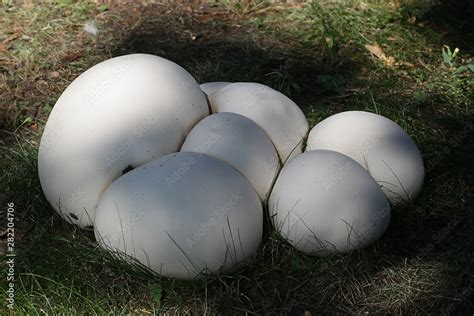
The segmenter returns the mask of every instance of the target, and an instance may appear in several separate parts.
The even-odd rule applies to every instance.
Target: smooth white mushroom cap
[[[222,160],[228,163],[244,175],[256,190],[262,200],[266,199],[279,169],[279,157],[268,135],[257,125],[251,120],[239,114],[227,112],[222,112],[207,117],[198,123],[189,133],[180,151],[188,151],[205,153]]]
[[[266,131],[275,146],[280,157],[284,163],[288,158],[302,152],[302,142],[309,129],[308,123],[301,109],[291,100],[283,94],[264,85],[256,83],[231,83],[216,93],[209,96],[209,100],[212,108],[212,113],[221,112],[232,112],[240,114],[249,118]]]
[[[321,149],[333,150],[344,154],[355,160],[370,173],[380,186],[392,204],[396,205],[413,199],[418,195],[422,188],[424,177],[424,166],[422,157],[416,145],[404,130],[394,122],[382,116],[367,112],[357,111],[348,111],[331,116],[318,124],[311,130],[308,138],[306,151]]]
[[[52,206],[65,220],[83,227],[93,225],[95,210],[100,196],[111,182],[131,167],[137,167],[151,160],[172,152],[178,151],[187,133],[197,122],[208,114],[208,108],[205,96],[193,78],[183,68],[168,60],[155,56],[143,54],[133,54],[110,59],[95,65],[75,79],[59,98],[48,120],[41,141],[38,160],[39,176],[44,194]]]
[[[323,150],[315,150],[298,155],[284,166],[276,182],[269,200],[269,212],[273,220],[275,229],[297,249],[310,255],[325,255],[345,252],[365,247],[373,243],[385,232],[390,220],[390,206],[384,194],[372,177],[354,160],[342,154],[336,152]]]
[[[102,247],[128,254],[163,276],[185,279],[194,278],[205,269],[211,272],[217,272],[220,268],[230,269],[254,253],[261,242],[263,226],[263,213],[260,201],[256,192],[242,175],[228,164],[209,155],[190,152],[181,152],[168,155],[137,168],[121,177],[112,183],[103,195],[97,209],[95,231],[96,238]]]
[[[230,84],[230,82],[210,82],[208,83],[204,83],[200,85],[201,90],[208,95],[214,94],[226,86]]]

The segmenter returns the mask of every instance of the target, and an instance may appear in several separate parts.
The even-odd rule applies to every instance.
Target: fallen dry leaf
[[[403,66],[409,68],[413,68],[415,67],[414,64],[413,64],[409,62],[401,61],[399,61],[394,63],[395,66]]]
[[[2,41],[2,44],[6,44],[18,38],[19,37],[19,33],[15,33],[11,35]]]
[[[387,57],[380,46],[376,44],[372,45],[365,45],[366,49],[373,55],[384,62],[387,66],[393,66],[395,63],[395,59],[392,57]]]
[[[34,8],[34,3],[32,2],[27,2],[23,4],[22,7],[26,9],[30,9]]]
[[[60,77],[60,76],[59,72],[55,71],[52,71],[48,73],[48,77],[51,78],[56,78]]]
[[[386,59],[386,56],[382,49],[376,44],[374,45],[365,45],[366,49],[371,53],[378,58],[382,60]]]
[[[385,60],[384,61],[384,62],[386,65],[391,67],[395,65],[396,63],[394,58],[393,57],[389,57]]]
[[[62,58],[62,62],[65,63],[74,61],[78,59],[83,56],[83,53],[81,52],[72,52],[70,53],[69,53],[65,56]]]

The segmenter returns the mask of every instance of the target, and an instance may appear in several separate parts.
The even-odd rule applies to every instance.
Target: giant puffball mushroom
[[[135,169],[114,181],[102,196],[96,213],[95,232],[96,238],[102,247],[134,258],[163,276],[184,279],[193,279],[202,272],[214,272],[231,269],[256,252],[261,241],[263,226],[263,211],[257,194],[245,178],[236,170],[225,162],[205,154],[190,152],[180,152],[167,155]]]
[[[54,209],[67,221],[83,227],[93,225],[95,210],[100,197],[110,183],[122,174],[155,158],[178,151],[186,135],[193,126],[209,112],[205,96],[192,76],[177,64],[159,57],[145,54],[133,54],[109,59],[94,66],[82,74],[72,82],[59,98],[47,122],[40,144],[38,162],[39,176],[44,194]]]
[[[244,175],[256,190],[262,200],[266,200],[274,180],[279,169],[279,160],[278,155],[271,141],[266,133],[257,125],[251,120],[239,114],[227,112],[222,112],[207,117],[198,123],[189,133],[180,151],[188,151],[205,153],[222,160],[228,163]]]
[[[211,95],[217,92],[226,86],[230,84],[230,82],[211,82],[207,83],[204,83],[200,85],[201,90],[207,95]]]
[[[308,123],[301,109],[291,100],[283,94],[264,85],[256,83],[231,83],[216,93],[209,96],[209,100],[212,108],[212,113],[221,112],[232,112],[240,114],[249,118],[266,131],[275,146],[282,162],[286,162],[290,156],[292,157],[301,152],[303,139],[306,135],[309,129]]]
[[[342,154],[336,152],[323,150],[315,150],[298,155],[284,166],[275,184],[269,200],[269,212],[274,224],[275,229],[297,249],[307,254],[322,256],[338,253],[342,253],[365,247],[373,243],[385,232],[390,220],[390,205],[383,192],[371,176],[354,160]]]
[[[212,114],[212,108],[213,108],[212,104],[212,100],[209,96],[217,92],[226,86],[230,84],[230,82],[210,82],[208,83],[204,83],[200,85],[201,90],[205,93],[209,104],[209,109]]]
[[[394,122],[382,116],[367,112],[359,111],[349,111],[334,115],[317,124],[311,131],[308,138],[306,151],[320,149],[333,150],[344,154],[355,160],[370,173],[380,186],[392,204],[397,205],[413,199],[418,195],[422,188],[424,177],[424,166],[422,157],[416,145],[405,131]]]

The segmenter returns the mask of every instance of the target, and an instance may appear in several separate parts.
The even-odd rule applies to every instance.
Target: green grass
[[[226,0],[220,10],[211,6],[191,11],[184,6],[148,5],[96,5],[83,2],[61,1],[55,5],[3,4],[0,15],[4,51],[0,57],[0,166],[1,212],[5,212],[7,202],[14,202],[16,211],[16,307],[18,314],[129,313],[177,312],[181,314],[280,313],[302,314],[306,310],[314,313],[385,314],[472,314],[474,307],[474,202],[474,80],[471,71],[456,72],[459,67],[474,63],[473,24],[466,9],[457,10],[456,5],[439,5],[424,1],[347,1],[340,2],[323,1],[304,5],[272,5],[259,1],[247,6]],[[327,258],[313,258],[298,253],[267,228],[261,249],[250,265],[231,275],[216,275],[195,283],[168,280],[117,260],[97,247],[92,234],[64,223],[52,210],[42,194],[36,170],[37,149],[42,129],[55,101],[71,81],[87,68],[106,58],[134,52],[157,54],[181,64],[199,81],[252,81],[266,84],[287,94],[301,106],[312,125],[337,112],[356,109],[375,112],[393,119],[412,136],[422,152],[427,170],[424,191],[413,204],[393,211],[389,230],[375,246],[348,254]],[[372,56],[365,47],[377,43],[397,64],[391,66]],[[442,45],[461,49],[452,66],[442,61]],[[101,31],[97,37],[81,32],[86,21],[95,21]],[[199,33],[203,35],[195,41],[191,36]]]

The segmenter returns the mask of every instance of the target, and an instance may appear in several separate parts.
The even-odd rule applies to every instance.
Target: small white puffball
[[[188,135],[180,151],[188,151],[204,153],[225,161],[242,173],[256,190],[262,200],[266,200],[274,180],[279,170],[279,160],[278,155],[271,141],[266,133],[257,125],[251,120],[239,114],[227,112],[222,112],[207,117],[198,123],[191,131]]]
[[[44,194],[54,209],[67,221],[83,227],[93,225],[95,211],[99,198],[110,183],[125,171],[167,154],[178,151],[187,133],[197,122],[208,114],[208,108],[205,96],[192,76],[175,63],[159,57],[145,54],[133,54],[110,59],[95,65],[75,79],[59,98],[47,122],[40,144],[38,160],[39,176]]]
[[[207,95],[209,95],[213,94],[217,92],[226,86],[230,84],[230,82],[210,82],[208,83],[204,83],[200,85],[201,90]]]
[[[405,131],[394,122],[382,116],[367,112],[359,111],[349,111],[334,115],[317,124],[311,131],[308,138],[306,151],[321,149],[333,150],[344,154],[355,160],[370,173],[380,186],[392,204],[397,205],[412,200],[418,195],[422,188],[424,177],[424,166],[421,154],[416,145]]]
[[[163,276],[184,279],[191,279],[198,276],[200,272],[216,272],[222,269],[231,269],[254,253],[261,242],[263,226],[263,213],[260,201],[256,192],[242,175],[227,163],[205,154],[189,152],[180,152],[167,155],[135,169],[114,181],[102,196],[96,213],[95,234],[100,245],[104,248],[131,256]]]
[[[308,123],[301,109],[291,100],[283,94],[264,85],[256,83],[231,83],[216,93],[209,96],[210,103],[213,113],[220,112],[232,112],[240,114],[249,118],[266,131],[275,146],[282,162],[286,162],[290,156],[292,157],[301,152],[303,139],[306,135],[309,129]]]
[[[365,247],[373,243],[385,232],[390,220],[390,206],[384,194],[372,177],[354,160],[342,154],[336,152],[323,150],[315,150],[298,155],[284,166],[275,184],[269,200],[269,212],[276,230],[296,248],[304,253],[323,256],[335,253],[341,253]]]

